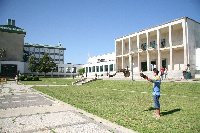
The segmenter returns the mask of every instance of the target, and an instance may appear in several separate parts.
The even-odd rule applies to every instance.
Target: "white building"
[[[28,53],[34,56],[35,56],[38,61],[43,57],[44,53],[46,53],[53,59],[56,64],[64,64],[64,50],[66,50],[66,48],[64,48],[60,45],[62,44],[60,44],[56,46],[45,45],[39,44],[33,44],[25,43],[24,46],[24,50]]]
[[[114,53],[103,54],[105,55],[100,55],[92,57],[89,57],[88,60],[87,65],[86,63],[83,67],[85,68],[85,77],[94,77],[95,75],[100,76],[108,76],[108,74],[114,74],[116,72],[115,67],[115,53],[113,52]]]
[[[194,20],[187,17],[182,17],[184,18],[177,19],[170,22],[159,25],[148,29],[144,29],[138,32],[133,33],[116,39],[115,41],[116,61],[116,71],[119,71],[120,69],[124,69],[128,67],[130,71],[133,64],[133,72],[135,78],[139,78],[139,73],[141,70],[149,74],[150,74],[153,66],[160,70],[161,66],[168,68],[168,78],[182,78],[182,72],[185,68],[187,64],[190,64],[190,68],[193,78],[198,69],[200,71],[200,62],[198,58],[200,58],[200,54],[198,53],[200,48],[200,23]]]

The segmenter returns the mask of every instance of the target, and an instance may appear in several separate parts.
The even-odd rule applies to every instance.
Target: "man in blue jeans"
[[[155,68],[153,70],[154,74],[154,78],[152,79],[148,78],[147,76],[142,73],[140,73],[140,76],[144,78],[145,79],[146,79],[151,82],[154,83],[153,86],[153,92],[152,92],[154,104],[155,112],[154,114],[156,118],[160,118],[160,104],[159,100],[160,96],[160,88],[161,80],[159,74],[158,76],[159,71]]]

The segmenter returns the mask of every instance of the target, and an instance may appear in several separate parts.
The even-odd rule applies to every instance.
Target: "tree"
[[[28,68],[31,72],[36,72],[38,67],[38,62],[37,64],[36,57],[34,56],[30,56],[28,60],[29,63]]]
[[[52,58],[51,57],[50,58],[46,52],[43,57],[40,59],[38,67],[38,71],[40,72],[44,72],[44,76],[46,76],[46,73],[53,71],[53,70],[56,66],[56,64],[54,63]]]
[[[78,73],[79,75],[83,75],[85,72],[85,68],[80,68],[79,70],[78,68]]]
[[[24,53],[23,58],[24,62],[27,62],[29,58],[31,55],[29,52],[24,50]]]

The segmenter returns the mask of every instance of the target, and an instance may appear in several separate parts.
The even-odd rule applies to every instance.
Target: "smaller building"
[[[62,77],[73,77],[78,75],[78,70],[84,67],[83,66],[82,64],[76,64],[68,63],[66,64],[57,64],[57,68],[53,75],[55,76]]]
[[[89,57],[88,59],[88,63],[83,66],[85,69],[85,75],[83,76],[88,77],[103,76],[114,75],[112,74],[116,73],[115,66],[115,53],[113,52],[114,53],[109,53],[102,55],[95,56],[93,57]]]

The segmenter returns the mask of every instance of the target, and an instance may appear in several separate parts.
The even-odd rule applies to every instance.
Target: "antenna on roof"
[[[57,43],[60,45],[58,46],[61,46],[61,42]]]

